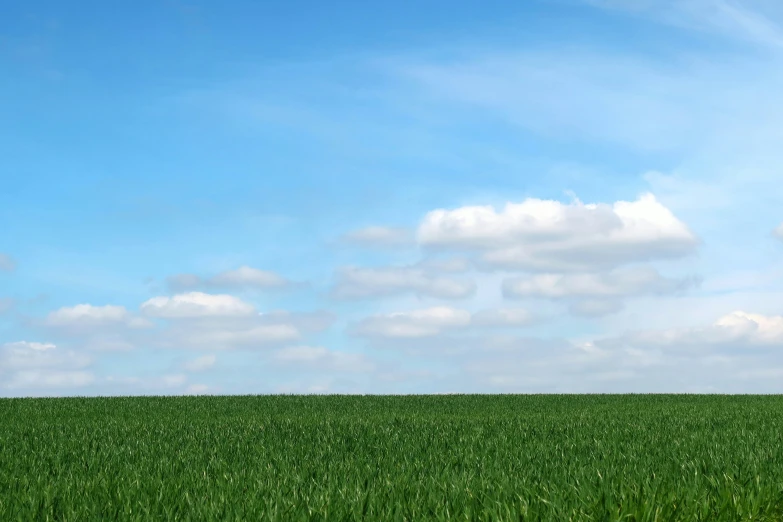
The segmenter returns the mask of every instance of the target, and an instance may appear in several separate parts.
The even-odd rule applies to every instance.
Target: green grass
[[[390,397],[310,396],[53,399],[0,399],[0,520],[291,520],[527,520],[664,521],[783,520],[783,398],[775,396],[424,396]]]

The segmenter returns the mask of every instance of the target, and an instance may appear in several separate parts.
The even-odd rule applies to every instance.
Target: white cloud
[[[288,324],[303,332],[320,332],[326,330],[333,324],[336,319],[336,315],[332,312],[325,310],[320,310],[312,312],[293,312],[282,310],[274,310],[272,311],[260,313],[255,320],[260,324]]]
[[[427,61],[414,57],[402,62],[391,72],[411,88],[410,96],[419,96],[433,107],[469,121],[477,109],[485,116],[564,144],[581,143],[600,143],[623,147],[628,151],[664,151],[677,153],[682,160],[676,169],[701,163],[699,175],[700,180],[724,179],[737,176],[738,168],[769,160],[775,163],[766,175],[776,181],[779,163],[776,145],[781,139],[781,107],[777,100],[783,84],[780,53],[738,53],[726,48],[701,47],[661,49],[663,54],[640,53],[634,46],[610,51],[566,44],[545,50],[492,49],[471,53],[461,52],[451,60]],[[700,193],[694,203],[699,204],[708,198]]]
[[[246,266],[242,266],[237,269],[228,271],[218,274],[209,280],[208,284],[220,287],[241,288],[245,287],[256,288],[275,288],[285,286],[289,283],[286,279],[275,273],[257,269]]]
[[[14,260],[10,256],[6,254],[0,253],[0,271],[12,271],[16,269],[16,264]]]
[[[398,338],[414,338],[435,336],[447,330],[469,326],[471,321],[471,315],[468,311],[446,307],[433,307],[424,309],[371,316],[359,322],[352,330],[353,335],[365,337]]]
[[[584,271],[608,269],[627,263],[680,257],[693,253],[699,242],[692,232],[651,194],[645,194],[634,202],[619,201],[610,206],[605,204],[583,204],[577,200],[567,205],[557,201],[529,199],[517,204],[509,202],[500,213],[490,206],[471,206],[448,210],[430,211],[419,225],[417,240],[425,247],[455,248],[482,252],[481,260],[490,267],[536,271]]]
[[[656,270],[650,267],[635,267],[600,273],[572,274],[539,274],[525,278],[508,278],[503,281],[503,295],[508,298],[520,298],[531,297],[555,299],[578,297],[600,298],[628,296],[648,294],[659,295],[675,293],[686,289],[694,285],[696,281],[692,278],[678,279],[669,279],[664,277]]]
[[[253,289],[259,290],[280,289],[288,286],[292,283],[285,278],[273,272],[254,268],[247,266],[242,266],[236,269],[222,272],[210,278],[205,278],[192,274],[179,274],[168,277],[166,281],[169,288],[175,291],[184,291],[198,288],[213,289],[240,290]]]
[[[173,388],[183,386],[187,381],[187,376],[183,374],[165,374],[160,379],[160,383],[165,387],[169,387]]]
[[[434,258],[426,259],[418,263],[416,266],[424,270],[431,272],[462,273],[467,272],[471,269],[471,264],[470,260],[463,258]]]
[[[334,314],[326,311],[304,312],[294,312],[277,310],[272,312],[229,315],[202,315],[174,316],[177,320],[169,322],[164,329],[148,341],[163,348],[209,350],[253,349],[269,347],[300,340],[305,334],[323,331],[331,326],[335,319]]]
[[[335,299],[353,299],[372,298],[395,295],[408,292],[412,292],[418,295],[443,299],[462,299],[472,296],[476,290],[475,282],[468,280],[462,280],[437,276],[417,267],[391,267],[369,268],[345,267],[337,271],[337,281],[330,292]]]
[[[15,305],[15,300],[11,298],[0,298],[0,314],[6,313],[7,312],[12,309]]]
[[[211,390],[210,386],[203,384],[192,384],[187,387],[185,393],[191,395],[204,395]]]
[[[92,374],[84,369],[91,364],[91,358],[73,351],[65,351],[50,343],[45,343],[21,341],[0,345],[0,387],[11,389],[26,388],[34,389],[39,388],[61,388],[83,386],[91,383],[94,379]]]
[[[201,356],[189,361],[184,364],[184,369],[191,372],[199,372],[207,370],[213,367],[217,360],[216,356],[212,354]]]
[[[614,299],[581,299],[569,305],[569,313],[574,316],[590,318],[601,317],[608,315],[617,313],[623,310],[625,306],[621,301]]]
[[[166,283],[169,289],[178,292],[197,288],[203,284],[202,278],[194,274],[175,274],[177,275],[170,276],[166,278]]]
[[[252,348],[285,343],[298,340],[301,336],[300,332],[293,326],[288,324],[254,325],[223,323],[215,323],[203,325],[191,324],[178,325],[166,332],[166,345],[175,348],[184,348],[214,350],[224,350],[240,348]]]
[[[71,307],[64,307],[49,314],[46,321],[48,325],[55,326],[69,324],[76,322],[86,321],[107,322],[122,322],[128,317],[129,313],[124,307],[111,305],[101,306],[95,306],[87,304],[82,304]]]
[[[278,350],[273,357],[278,363],[295,366],[299,368],[308,367],[322,371],[351,372],[368,372],[375,369],[375,365],[362,354],[349,353],[340,351],[333,351],[321,346],[291,346]]]
[[[378,248],[389,248],[412,245],[414,243],[412,235],[410,231],[404,228],[400,228],[377,226],[370,226],[347,233],[340,237],[340,242],[360,246]]]
[[[471,319],[471,323],[475,326],[484,327],[503,327],[526,326],[531,324],[536,321],[536,317],[529,310],[521,308],[498,308],[496,309],[489,309],[480,311],[474,314]]]
[[[706,327],[653,330],[634,332],[618,337],[604,339],[595,343],[600,346],[613,347],[620,345],[647,348],[654,347],[675,350],[690,348],[705,348],[727,346],[736,348],[767,347],[783,347],[783,316],[769,316],[741,311],[736,311],[721,317],[711,325]]]
[[[777,238],[783,241],[783,223],[782,223],[776,227],[773,231],[773,235]]]
[[[190,292],[188,293],[178,294],[172,297],[161,296],[150,299],[142,304],[140,308],[143,313],[149,316],[171,319],[190,318],[247,316],[255,313],[254,307],[238,298],[230,295],[218,294],[208,294],[200,292]]]
[[[89,385],[95,382],[95,377],[91,372],[83,371],[65,371],[53,370],[49,371],[35,370],[24,370],[13,374],[5,386],[9,389],[26,389],[57,388],[55,389],[82,387]]]
[[[91,328],[122,325],[132,328],[147,328],[153,325],[144,318],[135,317],[126,309],[122,306],[111,305],[97,306],[86,304],[80,304],[70,307],[63,307],[48,314],[45,320],[45,326],[60,328]]]
[[[42,324],[54,334],[81,338],[80,343],[81,348],[98,351],[125,351],[132,350],[135,346],[134,340],[144,331],[154,328],[154,323],[147,318],[136,316],[123,307],[114,305],[98,306],[87,304],[81,304],[71,307],[63,307],[48,314]]]

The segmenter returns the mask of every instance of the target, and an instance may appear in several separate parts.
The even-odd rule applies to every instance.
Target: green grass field
[[[0,520],[390,520],[529,520],[662,521],[783,520],[783,397],[735,396],[503,396],[308,396],[49,399],[0,399]]]

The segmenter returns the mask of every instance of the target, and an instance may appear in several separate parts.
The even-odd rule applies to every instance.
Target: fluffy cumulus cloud
[[[151,317],[171,319],[179,319],[213,317],[232,317],[253,315],[257,312],[252,305],[234,296],[223,294],[208,294],[200,292],[190,292],[175,295],[170,297],[166,296],[160,296],[149,299],[140,306],[141,312]]]
[[[4,253],[0,253],[0,271],[12,271],[16,269],[16,264],[12,257]]]
[[[177,291],[193,290],[198,288],[209,289],[242,290],[265,290],[286,288],[291,285],[290,281],[276,273],[247,266],[242,266],[236,269],[219,273],[211,277],[203,278],[194,274],[178,274],[167,278],[167,284],[172,290]]]
[[[409,267],[392,267],[370,268],[346,267],[337,271],[337,280],[331,291],[331,295],[337,299],[354,299],[375,298],[401,294],[409,292],[422,296],[444,299],[464,299],[472,296],[476,290],[476,285],[474,281],[435,275],[432,270],[428,270],[417,266]]]
[[[411,245],[414,243],[412,233],[408,229],[392,227],[374,226],[371,226],[349,232],[343,235],[339,239],[340,243],[351,245],[373,248],[391,248]]]
[[[51,343],[19,341],[0,345],[0,387],[9,390],[19,389],[33,391],[55,389],[65,389],[90,385],[94,380],[94,376],[88,369],[91,363],[91,358],[74,351],[64,350]]]
[[[423,247],[457,249],[479,252],[481,261],[489,267],[516,270],[553,272],[606,270],[628,263],[681,257],[693,253],[699,241],[691,231],[651,194],[644,194],[635,201],[619,201],[613,204],[584,204],[578,201],[567,204],[551,200],[527,199],[520,203],[508,203],[500,212],[491,206],[468,206],[450,210],[433,210],[425,216],[417,231],[417,240]]]

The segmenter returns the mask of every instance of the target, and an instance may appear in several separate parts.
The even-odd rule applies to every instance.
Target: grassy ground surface
[[[783,520],[783,398],[775,396],[415,396],[404,397],[270,396],[264,397],[219,397],[51,399],[0,399],[0,520],[383,520],[537,520],[664,521]]]

